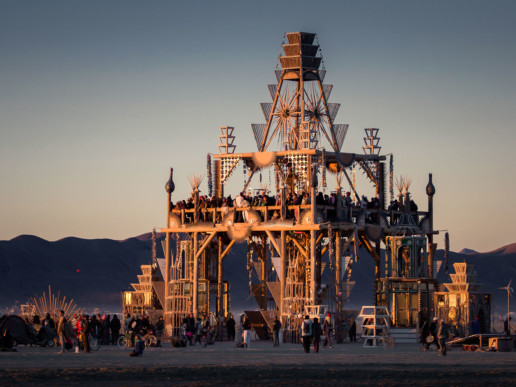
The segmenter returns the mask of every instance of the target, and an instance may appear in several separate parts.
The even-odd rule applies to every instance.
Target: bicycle
[[[124,334],[125,335],[119,337],[117,341],[117,346],[120,348],[127,348],[135,346],[132,340],[131,333],[128,332]],[[145,347],[152,347],[157,345],[157,337],[151,334],[145,338]]]
[[[145,345],[147,348],[150,347],[156,347],[157,345],[157,337],[151,334],[145,339]]]
[[[377,339],[378,340],[377,342],[378,346],[382,347],[384,350],[389,349],[394,349],[396,344],[395,343],[395,339],[391,336],[384,335],[384,336]]]
[[[90,335],[88,339],[90,350],[95,352],[99,350],[100,348],[100,344],[99,339],[91,335]]]
[[[132,343],[131,333],[130,332],[126,332],[124,335],[120,336],[117,340],[117,346],[122,349],[124,348],[128,348],[133,346]]]

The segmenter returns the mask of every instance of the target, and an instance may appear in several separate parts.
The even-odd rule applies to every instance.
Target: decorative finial
[[[432,182],[432,175],[430,172],[429,177],[429,181],[426,187],[426,192],[429,197],[430,198],[432,198],[434,196],[435,192],[435,188]]]
[[[166,191],[168,194],[172,194],[172,193],[175,189],[175,185],[173,181],[173,168],[170,168],[170,176],[165,186]]]

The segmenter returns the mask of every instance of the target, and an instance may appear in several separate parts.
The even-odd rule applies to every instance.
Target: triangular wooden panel
[[[281,290],[280,281],[277,281],[273,282],[267,282],[267,285],[272,296],[274,300],[277,305],[280,305],[280,300]]]
[[[266,290],[262,284],[252,284],[252,292],[258,305],[260,309],[266,309],[267,303],[267,296],[263,290]]]
[[[252,262],[254,268],[259,279],[262,275],[262,266],[261,262]]]
[[[165,282],[163,282],[153,281],[152,284],[160,302],[163,307],[165,304]]]

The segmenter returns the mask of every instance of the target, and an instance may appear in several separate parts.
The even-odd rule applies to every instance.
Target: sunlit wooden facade
[[[306,306],[325,305],[338,317],[343,309],[352,263],[358,259],[359,247],[365,248],[375,268],[375,288],[371,293],[377,305],[391,306],[392,294],[399,291],[393,283],[425,283],[429,306],[433,304],[433,258],[436,246],[433,242],[433,197],[435,190],[430,179],[427,189],[429,208],[425,211],[412,211],[410,205],[409,183],[399,187],[399,209],[388,211],[389,199],[393,199],[393,178],[392,157],[380,154],[378,129],[366,129],[365,146],[357,153],[342,152],[342,148],[349,125],[334,123],[340,104],[328,102],[333,86],[323,83],[327,71],[322,66],[315,34],[296,32],[287,34],[278,68],[275,72],[277,82],[268,86],[272,101],[261,105],[266,123],[251,125],[258,150],[245,153],[235,153],[233,127],[221,127],[219,153],[208,159],[208,178],[215,197],[234,196],[239,192],[225,192],[225,184],[240,164],[245,170],[245,180],[240,191],[245,193],[261,173],[269,170],[274,177],[275,192],[272,185],[263,190],[274,191],[280,200],[278,205],[203,208],[200,202],[199,180],[191,180],[193,208],[179,210],[172,205],[172,195],[175,185],[171,175],[167,185],[167,225],[160,230],[166,235],[165,256],[166,260],[164,313],[168,333],[175,334],[186,314],[225,316],[230,306],[230,285],[223,277],[224,259],[237,242],[247,244],[246,256],[241,259],[248,269],[250,290],[261,310],[274,312],[280,317],[285,328],[295,329]],[[410,252],[413,260],[397,267],[398,250],[393,250],[392,245],[397,237],[414,238],[421,247]],[[370,183],[365,189],[373,189],[378,202],[376,208],[364,208],[360,205],[364,191],[355,185],[355,171],[362,171]],[[323,189],[335,192],[335,204],[317,204],[316,195]],[[345,200],[342,185],[347,185],[359,206],[351,206]],[[307,204],[291,204],[290,198],[306,192],[309,199]],[[409,286],[400,298],[410,298],[413,290]],[[416,324],[409,312],[406,323]],[[382,248],[394,253],[385,258]],[[404,319],[401,312],[394,322]]]

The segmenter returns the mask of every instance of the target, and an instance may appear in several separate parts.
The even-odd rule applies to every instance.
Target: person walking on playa
[[[66,325],[67,321],[64,315],[64,311],[62,309],[59,313],[59,320],[57,329],[57,333],[61,344],[61,351],[57,353],[61,354],[65,353],[66,335]]]
[[[437,348],[439,348],[438,341],[437,333],[438,329],[438,318],[434,317],[432,322],[429,327],[429,334],[426,339],[425,338],[426,342],[425,350],[429,350],[431,345],[431,344],[435,344]]]
[[[324,344],[323,344],[326,348],[327,344],[331,350],[332,348],[331,333],[333,329],[332,327],[331,318],[331,314],[327,313],[325,320],[324,318],[323,327],[323,332],[325,336]]]
[[[305,354],[310,352],[310,343],[312,336],[312,322],[307,314],[301,325],[301,332],[302,342]]]
[[[437,336],[438,334],[439,346],[439,352],[440,350],[439,356],[446,356],[446,340],[448,337],[449,333],[449,329],[443,319],[441,319],[440,322],[438,331]]]
[[[236,323],[232,314],[230,313],[226,322],[227,333],[228,337],[228,341],[234,341],[235,339],[235,327]]]
[[[314,320],[312,325],[312,329],[313,335],[312,333],[313,341],[314,353],[318,353],[319,352],[320,340],[322,332],[322,330],[318,320],[318,318],[314,318]]]
[[[350,341],[351,342],[356,342],[356,322],[354,318],[353,317],[353,321],[350,328],[348,333]]]
[[[249,348],[251,340],[251,325],[249,320],[247,316],[245,314],[242,324],[244,332],[244,348]]]
[[[88,315],[84,315],[82,316],[81,325],[82,330],[81,328],[82,333],[81,335],[84,352],[88,353],[91,352],[89,344],[89,338],[90,330],[89,317]]]
[[[281,323],[279,320],[277,316],[276,316],[274,321],[273,324],[273,333],[274,343],[273,347],[279,347],[279,333],[282,326],[281,327]]]

